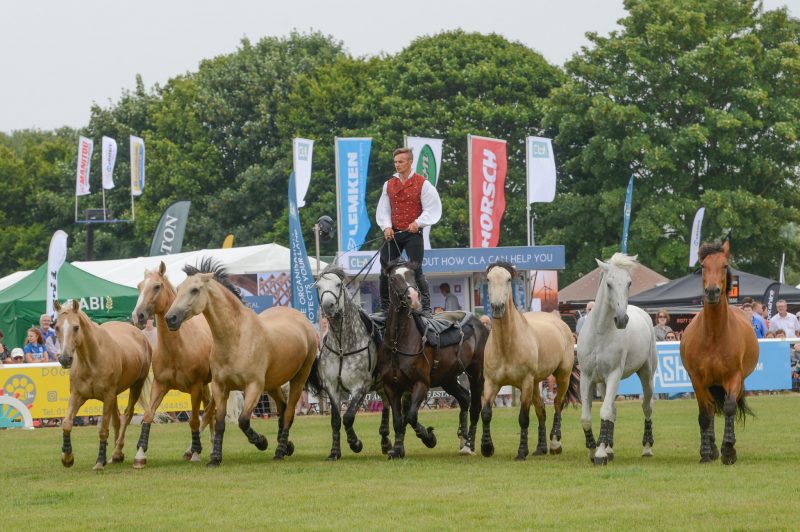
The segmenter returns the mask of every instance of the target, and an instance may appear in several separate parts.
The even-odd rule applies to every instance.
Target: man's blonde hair
[[[413,161],[413,152],[411,148],[404,147],[400,148],[394,149],[393,156],[394,157],[400,154],[408,154],[411,160],[412,159]]]

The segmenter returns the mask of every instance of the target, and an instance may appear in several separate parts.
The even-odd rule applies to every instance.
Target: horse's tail
[[[316,357],[312,366],[306,382],[306,389],[313,394],[318,396],[324,390],[319,369],[319,357]]]
[[[724,405],[727,394],[724,388],[718,385],[715,385],[708,388],[714,399],[716,414],[722,414],[724,411]],[[754,416],[754,413],[746,403],[744,390],[740,398],[737,400],[736,419],[744,424],[746,420],[746,416]]]
[[[576,357],[570,374],[569,383],[566,395],[564,401],[575,406],[581,402],[580,395],[580,368]]]

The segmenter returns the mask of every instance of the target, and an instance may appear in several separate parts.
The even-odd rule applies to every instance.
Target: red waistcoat
[[[413,173],[405,182],[401,182],[399,178],[392,178],[388,183],[387,188],[387,192],[390,202],[392,223],[394,230],[404,230],[422,214],[421,192],[426,179],[417,173]]]

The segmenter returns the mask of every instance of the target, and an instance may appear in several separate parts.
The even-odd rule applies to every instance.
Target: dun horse
[[[74,418],[81,406],[89,399],[95,399],[103,402],[103,413],[99,431],[100,445],[94,470],[103,470],[107,460],[106,456],[109,422],[113,423],[115,435],[115,446],[112,456],[112,462],[120,462],[124,460],[123,448],[126,429],[131,420],[134,406],[138,400],[148,375],[151,359],[151,348],[143,333],[129,323],[109,322],[99,325],[92,322],[80,308],[78,301],[72,300],[63,307],[55,301],[54,306],[58,313],[56,328],[56,334],[62,350],[59,361],[63,368],[69,369],[70,393],[67,413],[62,422],[63,437],[62,464],[69,468],[75,463],[71,442],[71,434]],[[117,394],[129,389],[128,404],[121,422],[117,402]]]
[[[421,333],[427,329],[419,314],[421,307],[414,271],[416,265],[394,260],[387,268],[390,292],[390,305],[383,344],[379,350],[379,367],[386,394],[391,405],[395,438],[394,446],[388,453],[390,459],[402,458],[405,454],[404,443],[405,425],[409,424],[427,447],[432,448],[437,444],[432,427],[424,428],[418,421],[418,411],[431,386],[440,386],[458,401],[460,408],[459,434],[462,454],[472,453],[479,412],[481,391],[483,386],[483,356],[488,332],[476,317],[462,313],[451,313],[463,323],[459,339],[454,342],[443,342],[438,346],[426,345],[426,337]],[[458,383],[457,377],[465,371],[471,384],[469,392]],[[405,412],[402,405],[402,395],[410,391],[410,401]],[[470,414],[470,428],[466,424],[468,409]]]
[[[166,267],[163,261],[157,270],[146,270],[143,281],[139,284],[139,298],[132,314],[132,321],[142,328],[148,319],[155,315],[157,327],[158,347],[153,354],[152,367],[154,378],[149,404],[144,416],[134,464],[134,469],[146,466],[149,435],[155,413],[168,391],[175,389],[190,395],[192,411],[189,423],[191,434],[191,444],[183,455],[186,460],[197,461],[202,450],[200,433],[212,418],[214,409],[208,384],[211,380],[210,359],[213,341],[209,327],[204,316],[200,315],[184,324],[178,332],[168,330],[164,316],[174,300],[176,291],[165,275]],[[200,425],[199,411],[202,401],[205,411],[202,429]]]
[[[597,465],[604,465],[613,458],[613,441],[616,407],[614,403],[621,380],[636,372],[643,388],[642,409],[645,417],[642,456],[652,456],[653,437],[651,420],[653,401],[654,378],[658,363],[654,331],[649,315],[642,309],[627,304],[631,279],[630,271],[636,264],[636,258],[616,252],[608,262],[596,261],[603,271],[596,297],[594,310],[589,314],[579,336],[577,347],[577,353],[581,374],[582,424],[591,460]],[[601,421],[598,441],[593,440],[591,411],[595,384],[604,384],[604,396],[600,414]]]
[[[699,422],[701,437],[700,453],[701,463],[714,461],[720,456],[715,441],[714,414],[725,413],[725,426],[721,451],[723,464],[729,465],[736,462],[734,423],[736,413],[744,422],[744,416],[750,412],[745,402],[744,380],[755,369],[759,355],[758,341],[751,324],[742,310],[728,305],[727,297],[731,276],[729,265],[730,246],[727,240],[722,244],[703,244],[699,253],[702,270],[703,298],[703,308],[693,319],[682,335],[680,349],[683,365],[690,377],[699,407]]]
[[[492,317],[492,327],[487,344],[484,365],[485,381],[482,402],[483,435],[481,449],[482,454],[488,458],[495,453],[490,431],[493,401],[502,385],[513,385],[521,390],[521,402],[519,418],[520,432],[520,441],[516,460],[525,460],[528,454],[528,434],[530,405],[532,400],[538,420],[538,442],[534,455],[547,454],[546,431],[546,415],[543,400],[538,390],[540,382],[552,374],[557,380],[557,393],[554,400],[555,414],[550,436],[550,454],[561,454],[561,413],[566,399],[575,400],[577,396],[578,379],[572,376],[574,360],[573,339],[569,328],[562,320],[550,313],[532,312],[522,314],[516,309],[512,296],[512,280],[517,275],[514,266],[506,262],[498,262],[487,267],[488,291]]]
[[[363,445],[358,438],[353,427],[357,411],[368,391],[376,390],[383,394],[381,382],[376,378],[377,360],[377,347],[375,338],[366,323],[370,320],[352,298],[345,285],[345,273],[341,268],[331,265],[323,271],[316,283],[319,296],[320,306],[328,321],[328,332],[323,339],[320,355],[312,370],[308,380],[309,387],[317,393],[324,388],[331,400],[332,445],[328,460],[337,460],[341,457],[340,430],[342,419],[339,406],[348,396],[350,401],[343,419],[349,446],[354,453],[362,451]],[[380,430],[382,452],[387,453],[391,445],[388,435],[388,403],[384,402]],[[375,325],[370,323],[369,327],[374,330]]]
[[[242,390],[244,394],[244,406],[239,418],[239,426],[249,441],[260,450],[267,450],[267,438],[253,430],[249,419],[264,389],[275,400],[278,410],[278,443],[275,453],[276,461],[294,452],[294,444],[287,438],[294,418],[295,408],[318,351],[318,336],[312,325],[301,312],[285,307],[273,307],[257,315],[243,304],[238,289],[230,283],[224,268],[205,258],[199,269],[191,266],[183,268],[188,276],[178,288],[175,300],[165,315],[167,326],[174,331],[193,316],[202,313],[209,324],[214,341],[211,359],[212,380],[211,387],[216,410],[215,430],[209,467],[217,467],[221,463],[227,399],[231,390]],[[289,381],[288,401],[284,397],[280,386]]]

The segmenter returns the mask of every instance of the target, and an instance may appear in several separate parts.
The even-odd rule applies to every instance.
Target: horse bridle
[[[401,355],[409,357],[415,357],[423,354],[425,346],[425,337],[421,334],[421,343],[420,350],[415,353],[408,353],[401,351],[398,347],[398,343],[400,324],[400,320],[395,320],[395,328],[392,341],[389,346],[392,356],[392,363],[393,367],[396,359],[395,355]],[[399,299],[398,311],[406,308],[406,316],[413,319],[411,306],[409,302],[408,292],[413,288],[406,280],[406,287],[402,294],[399,294],[390,283],[390,299],[392,294]],[[416,322],[414,326],[416,327]]]

